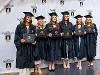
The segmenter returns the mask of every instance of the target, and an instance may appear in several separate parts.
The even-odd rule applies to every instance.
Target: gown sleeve
[[[97,29],[96,24],[94,24],[95,32],[95,40],[97,41],[98,32]]]
[[[21,40],[20,42],[21,39],[20,34],[20,30],[19,26],[17,26],[15,32],[14,42],[17,49],[18,50],[20,50],[21,44]]]
[[[49,28],[47,23],[45,29],[47,36],[49,32]]]

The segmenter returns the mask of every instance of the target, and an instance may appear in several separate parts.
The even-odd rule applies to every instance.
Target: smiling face
[[[69,15],[64,15],[63,18],[65,21],[69,20]]]
[[[79,22],[82,22],[82,18],[79,18],[78,17],[77,22],[81,23]]]
[[[38,19],[38,25],[43,26],[45,22],[44,19],[40,19],[39,21]]]
[[[92,19],[90,18],[88,18],[86,19],[88,23],[91,23],[92,21]]]
[[[25,16],[23,22],[23,23],[25,26],[29,26],[32,25],[32,18],[29,16]]]
[[[77,25],[81,25],[82,23],[82,18],[77,18],[76,23],[77,21]]]
[[[86,18],[85,24],[88,25],[92,25],[93,24],[92,19],[93,18]]]
[[[57,20],[57,16],[52,16],[51,19],[52,22],[56,22]]]
[[[32,19],[30,16],[26,16],[25,19],[27,23],[29,23],[33,20]]]

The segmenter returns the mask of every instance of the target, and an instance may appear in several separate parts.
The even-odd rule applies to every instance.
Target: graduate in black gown
[[[40,62],[35,64],[36,66],[35,71],[39,73],[40,75],[42,73],[40,68],[39,65],[41,64],[41,60],[45,60],[46,56],[46,34],[45,23],[45,19],[44,21],[45,17],[41,15],[42,16],[37,16],[36,18],[38,22],[37,21],[36,32],[37,37],[36,40],[36,49],[38,53],[36,57],[36,62]]]
[[[25,38],[24,35],[25,34],[35,35],[36,31],[36,27],[32,24],[32,18],[30,18],[34,15],[30,12],[24,12],[25,15],[23,23],[19,24],[16,28],[14,42],[17,49],[16,56],[16,68],[18,68],[22,70],[25,70],[25,68],[28,72],[30,67],[31,68],[34,68],[34,62],[35,48],[35,40],[34,42],[30,42],[26,41],[27,40],[23,38]],[[29,72],[27,73],[29,74],[25,74],[23,75],[28,75],[31,73]]]
[[[57,22],[57,16],[56,12],[53,12],[49,14],[51,16],[51,20],[50,21],[46,26],[47,33],[48,37],[48,43],[47,56],[47,61],[49,61],[49,69],[50,71],[54,71],[55,69],[55,61],[60,61],[61,57],[61,53],[60,46],[61,45],[60,42],[60,27],[58,23]]]
[[[86,48],[87,54],[88,66],[94,65],[93,64],[93,60],[96,55],[96,50],[97,36],[98,34],[96,24],[93,23],[92,20],[93,17],[91,15],[88,15],[84,16],[86,19],[85,23],[86,37],[85,35],[86,39]]]
[[[78,15],[73,18],[76,18],[76,26],[75,24],[73,29],[74,31],[74,47],[75,53],[75,57],[77,57],[78,61],[77,67],[81,70],[82,68],[82,58],[86,57],[85,43],[84,35],[85,33],[84,29],[84,25],[82,21],[82,17],[84,16]]]
[[[67,11],[60,13],[63,15],[63,19],[62,20],[59,24],[60,24],[61,32],[62,39],[61,50],[63,61],[63,67],[66,68],[70,68],[69,60],[67,62],[67,67],[66,64],[66,58],[69,59],[75,57],[74,56],[73,52],[74,54],[73,49],[73,41],[72,37],[73,33],[73,25],[70,21],[69,23],[69,12]]]

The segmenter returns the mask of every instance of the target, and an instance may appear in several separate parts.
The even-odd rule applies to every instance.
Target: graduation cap
[[[65,11],[60,13],[63,15],[69,15],[69,12],[67,11]]]
[[[82,18],[84,16],[80,15],[78,15],[74,17],[75,19]]]
[[[51,12],[53,13],[49,13],[50,16],[58,16],[56,12]]]
[[[94,18],[90,15],[86,15],[83,17],[88,18]]]
[[[26,15],[24,16],[28,16],[33,17],[34,15],[30,12],[22,12]]]
[[[34,19],[40,20],[41,19],[45,19],[45,17],[41,15],[42,16],[38,16]]]

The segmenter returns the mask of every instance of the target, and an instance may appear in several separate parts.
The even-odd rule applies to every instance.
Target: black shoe
[[[51,68],[50,70],[48,66],[48,71],[50,71],[51,73],[52,69]]]
[[[56,71],[54,70],[56,69],[52,69],[52,72]]]

